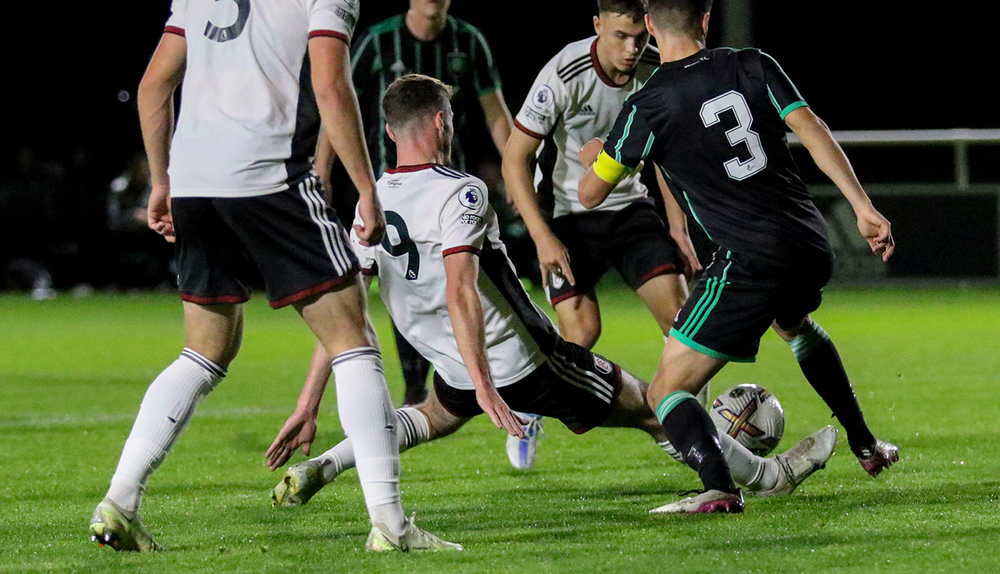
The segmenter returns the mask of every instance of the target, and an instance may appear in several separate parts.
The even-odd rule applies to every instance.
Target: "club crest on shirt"
[[[598,371],[605,374],[612,374],[612,366],[610,362],[606,359],[600,355],[594,354],[594,359],[595,365]]]
[[[468,54],[456,51],[447,54],[447,66],[450,73],[454,76],[460,76],[464,74],[468,67]]]
[[[554,104],[554,93],[550,87],[544,84],[537,87],[531,97],[532,106],[540,110],[545,110],[551,108]]]
[[[564,286],[565,282],[564,278],[560,275],[554,273],[550,273],[550,282],[553,288],[557,290],[562,288]]]
[[[459,192],[459,200],[460,204],[469,209],[474,210],[478,210],[484,201],[483,192],[476,186],[472,185],[468,185]]]

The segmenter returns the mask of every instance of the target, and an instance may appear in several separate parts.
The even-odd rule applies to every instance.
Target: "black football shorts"
[[[667,274],[683,273],[683,262],[680,252],[650,199],[638,200],[621,211],[597,211],[566,215],[553,219],[550,224],[552,232],[567,248],[576,285],[572,285],[562,277],[549,276],[547,295],[552,305],[576,296],[591,292],[609,267],[615,267],[631,288],[637,289],[652,278]]]
[[[249,300],[251,280],[258,274],[263,278],[271,307],[278,308],[333,289],[349,281],[359,270],[359,263],[351,248],[348,235],[338,220],[334,211],[326,206],[316,178],[310,177],[282,192],[247,198],[176,198],[172,200],[172,212],[176,232],[179,273],[178,282],[182,300],[199,304],[240,303]]]
[[[706,268],[693,292],[678,314],[670,336],[690,347],[712,357],[732,362],[753,362],[758,351],[760,339],[773,322],[790,329],[821,305],[822,291],[830,277],[832,260],[821,257],[780,273],[756,271],[752,264],[729,251],[720,249],[715,253],[712,263]]]
[[[576,434],[581,434],[601,425],[607,418],[622,385],[621,369],[615,364],[583,347],[560,340],[546,362],[520,381],[498,388],[498,392],[512,410],[557,418]],[[435,371],[434,381],[435,394],[446,410],[459,417],[471,417],[484,413],[476,400],[476,391],[456,389],[449,386]]]

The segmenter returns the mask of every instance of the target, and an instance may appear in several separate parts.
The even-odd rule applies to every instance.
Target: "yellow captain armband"
[[[596,175],[605,182],[615,185],[634,174],[636,170],[620,163],[602,150],[592,167]]]

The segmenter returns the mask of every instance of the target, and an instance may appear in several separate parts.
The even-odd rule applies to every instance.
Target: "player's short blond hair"
[[[392,129],[401,129],[411,124],[416,120],[425,118],[437,112],[444,112],[448,110],[453,91],[450,86],[432,77],[420,74],[407,74],[395,80],[387,89],[382,99],[382,108],[386,122]]]

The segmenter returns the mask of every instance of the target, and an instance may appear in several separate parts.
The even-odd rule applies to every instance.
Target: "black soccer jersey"
[[[683,60],[663,64],[641,90],[629,98],[604,146],[604,151],[621,164],[632,168],[648,157],[663,168],[677,200],[717,245],[769,268],[786,268],[818,256],[829,257],[830,249],[825,234],[825,223],[799,175],[787,145],[785,115],[807,104],[774,59],[755,49],[736,50],[725,48],[701,51]]]
[[[461,20],[449,16],[444,30],[431,42],[423,42],[415,38],[406,26],[404,16],[400,15],[374,25],[354,42],[352,59],[353,79],[359,98],[369,151],[376,175],[380,175],[388,167],[396,167],[395,145],[386,135],[384,118],[381,111],[381,97],[392,82],[405,74],[418,73],[438,79],[452,86],[455,135],[452,153],[452,165],[463,171],[465,160],[462,143],[469,141],[470,117],[480,107],[478,96],[501,90],[500,78],[489,47],[480,30]]]

